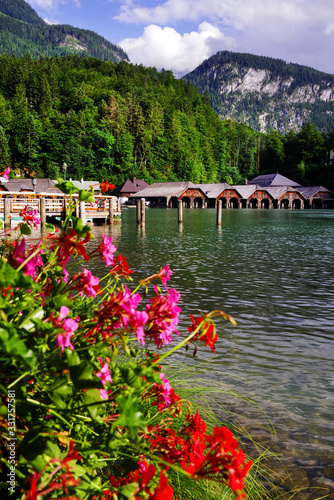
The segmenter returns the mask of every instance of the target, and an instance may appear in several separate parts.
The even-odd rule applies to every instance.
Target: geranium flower
[[[91,271],[85,268],[84,267],[81,273],[73,276],[73,286],[78,289],[81,296],[84,294],[88,297],[93,296],[91,297],[95,298],[97,294],[101,293],[99,285],[99,278],[92,275]]]
[[[32,227],[37,228],[40,223],[41,223],[41,219],[37,217],[39,211],[35,210],[29,211],[27,210],[27,206],[25,206],[21,211],[19,214],[20,217],[22,217],[24,222],[30,227]]]
[[[172,289],[165,295],[160,294],[158,289],[154,284],[155,292],[156,292],[155,297],[149,299],[149,303],[146,307],[146,311],[149,317],[148,324],[150,325],[146,332],[146,335],[153,339],[157,347],[161,347],[163,344],[167,344],[172,341],[172,335],[175,331],[176,335],[180,335],[178,331],[175,327],[178,325],[181,308],[176,305],[180,298],[180,294],[174,289]]]
[[[110,372],[109,367],[107,363],[103,362],[102,358],[98,358],[99,361],[101,365],[101,369],[100,371],[95,373],[95,375],[101,379],[101,383],[105,386],[108,382],[112,384],[112,378]],[[100,395],[101,399],[108,399],[108,395],[113,391],[111,390],[107,391],[104,387],[103,389],[100,389]]]
[[[102,240],[100,245],[95,251],[99,253],[100,253],[102,260],[106,262],[106,266],[112,265],[114,261],[114,257],[113,255],[116,250],[116,248],[112,243],[113,238],[110,236],[105,235],[100,239]]]
[[[213,353],[215,350],[215,343],[218,338],[216,332],[215,325],[213,324],[204,322],[202,327],[194,336],[191,341],[199,340],[206,343],[210,348]],[[194,319],[193,315],[189,315],[193,324],[188,328],[189,333],[195,331],[199,325],[203,322],[203,317],[199,316]]]
[[[63,305],[60,309],[60,313],[58,317],[54,318],[52,313],[49,319],[56,329],[62,329],[62,332],[57,335],[56,346],[61,348],[61,351],[64,351],[65,347],[69,347],[72,350],[74,350],[74,347],[71,342],[71,338],[78,327],[78,322],[71,318],[65,318],[69,312],[69,308]]]
[[[115,259],[113,261],[113,266],[110,270],[110,274],[114,276],[121,276],[127,279],[129,275],[133,273],[133,271],[129,269],[129,266],[126,257],[121,255],[117,255]]]
[[[109,190],[113,190],[115,187],[115,185],[110,184],[106,179],[104,182],[100,183],[100,188],[102,193],[104,193],[108,191]]]
[[[7,167],[3,173],[1,175],[4,179],[8,180],[9,179],[10,167]]]

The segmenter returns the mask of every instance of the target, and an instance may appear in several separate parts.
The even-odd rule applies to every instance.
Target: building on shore
[[[172,182],[154,183],[137,192],[130,195],[129,200],[144,198],[153,207],[176,208],[180,199],[184,208],[216,208],[218,200],[222,199],[222,208],[296,209],[318,208],[323,209],[334,209],[334,193],[322,186],[303,186],[279,174],[259,175],[244,185],[230,185],[225,183],[209,184],[195,184],[191,182]]]

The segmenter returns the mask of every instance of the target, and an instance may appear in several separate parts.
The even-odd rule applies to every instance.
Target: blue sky
[[[283,59],[288,62],[303,64],[334,75],[334,0],[77,0],[26,0],[40,16],[49,23],[58,24],[68,24],[81,28],[93,30],[113,43],[121,46],[127,53],[132,63],[172,70],[176,76],[180,76],[194,69],[203,61],[220,50],[243,52]]]

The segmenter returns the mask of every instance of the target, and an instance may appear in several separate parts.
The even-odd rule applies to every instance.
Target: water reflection
[[[189,314],[220,308],[235,317],[238,326],[219,325],[220,334],[215,357],[205,375],[212,381],[222,382],[246,397],[252,398],[274,423],[277,433],[277,440],[270,434],[268,423],[257,408],[239,400],[227,403],[241,415],[246,426],[273,448],[282,454],[291,474],[297,473],[302,486],[327,486],[334,496],[334,421],[333,417],[334,389],[334,286],[334,211],[287,211],[233,210],[223,211],[221,228],[216,226],[216,214],[214,210],[184,210],[182,224],[178,224],[177,210],[147,209],[145,228],[137,227],[134,209],[124,209],[121,224],[106,228],[93,228],[97,238],[109,230],[119,251],[126,256],[134,273],[135,281],[155,272],[167,263],[173,270],[171,285],[181,292],[182,310],[181,328],[187,329]],[[194,362],[190,352],[177,355],[180,361]],[[103,270],[97,262],[91,262],[91,266],[97,274]],[[211,357],[206,350],[200,349],[198,358]],[[320,494],[308,492],[302,498],[317,498]]]

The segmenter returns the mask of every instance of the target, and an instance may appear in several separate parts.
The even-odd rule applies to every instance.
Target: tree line
[[[278,172],[304,184],[322,184],[334,190],[333,166],[328,164],[328,152],[334,145],[334,132],[323,134],[311,123],[305,125],[300,132],[290,132],[284,136],[275,131],[263,135],[242,123],[231,120],[222,121],[212,108],[206,96],[202,96],[189,82],[176,79],[170,71],[160,71],[122,61],[117,63],[89,57],[70,56],[33,59],[28,55],[21,57],[2,55],[0,59],[0,167],[4,169],[10,165],[14,175],[55,178],[63,175],[62,164],[67,163],[67,176],[74,179],[99,180],[107,179],[117,185],[134,176],[150,182],[159,181],[225,182],[238,184],[259,174]]]

